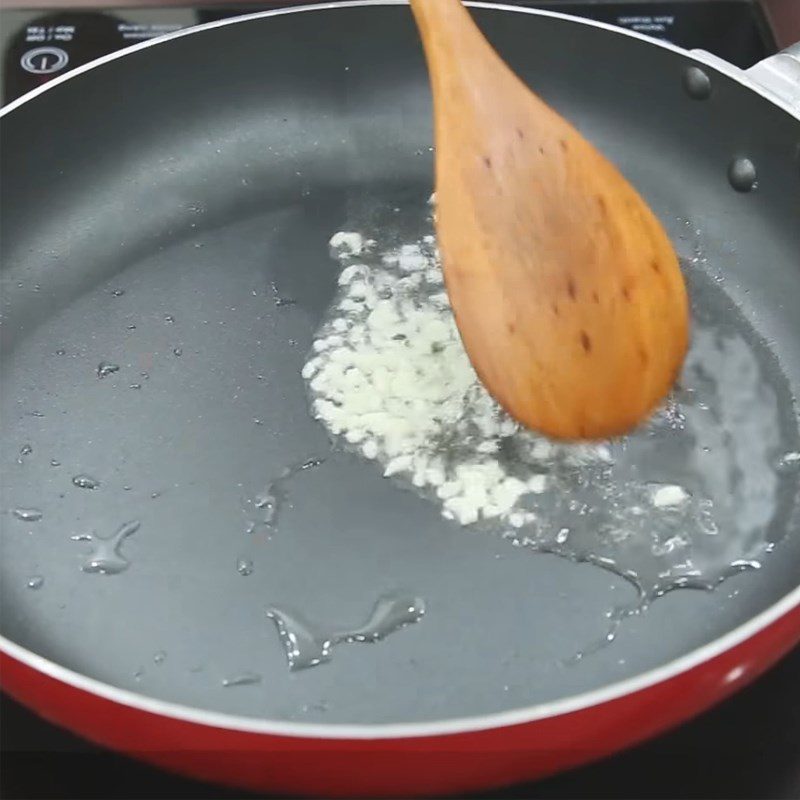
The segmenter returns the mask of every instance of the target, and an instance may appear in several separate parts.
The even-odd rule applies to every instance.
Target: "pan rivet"
[[[692,99],[699,100],[707,99],[711,93],[711,82],[709,77],[703,70],[696,66],[690,66],[685,69],[683,75],[683,86],[687,93]]]
[[[747,158],[741,157],[732,160],[728,168],[728,179],[732,187],[739,192],[749,192],[757,188],[757,176],[755,166],[751,160]]]

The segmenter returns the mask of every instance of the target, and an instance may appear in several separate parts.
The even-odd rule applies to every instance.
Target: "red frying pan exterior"
[[[295,726],[296,734],[269,733],[255,720],[249,729],[220,725],[221,715],[192,712],[154,701],[142,703],[133,695],[97,684],[102,693],[75,684],[93,684],[5,642],[0,656],[3,689],[50,721],[103,745],[187,776],[250,790],[337,797],[414,796],[472,791],[541,778],[613,753],[677,725],[722,700],[764,672],[800,641],[800,590],[761,616],[771,620],[761,626],[755,620],[724,638],[664,668],[598,693],[576,698],[578,709],[558,712],[571,701],[527,710],[528,721],[494,724],[499,715],[452,725],[433,723],[393,727],[409,731],[404,735],[383,735],[380,726],[361,728],[362,735],[341,736],[334,727]],[[591,697],[610,693],[612,697],[592,702]],[[697,662],[685,669],[682,662]],[[462,729],[447,733],[448,726]]]

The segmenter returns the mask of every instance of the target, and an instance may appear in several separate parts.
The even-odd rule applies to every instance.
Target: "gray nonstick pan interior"
[[[432,174],[430,99],[424,62],[407,7],[387,6],[308,11],[225,25],[140,50],[67,80],[2,119],[2,515],[0,604],[3,636],[59,664],[118,687],[198,708],[271,719],[376,723],[447,719],[526,706],[596,689],[656,667],[711,641],[770,606],[797,585],[800,561],[796,482],[783,492],[768,534],[778,542],[759,568],[731,576],[714,591],[680,589],[657,599],[646,612],[624,620],[613,643],[574,659],[607,634],[612,610],[636,602],[634,586],[606,569],[513,545],[495,532],[466,529],[442,518],[436,505],[382,477],[376,465],[336,447],[310,414],[301,368],[335,288],[338,270],[327,243],[336,230],[374,231],[399,242],[427,231]],[[659,214],[692,270],[696,301],[724,292],[771,353],[762,379],[779,403],[781,451],[800,450],[792,396],[800,391],[800,232],[798,228],[797,121],[755,92],[719,74],[708,101],[689,99],[682,84],[685,55],[633,38],[554,17],[483,10],[478,21],[513,67],[618,163]],[[398,590],[425,598],[425,618],[375,645],[340,645],[327,665],[291,673],[267,606],[293,606],[314,621],[340,627],[361,622],[379,596]],[[247,533],[246,502],[287,467],[313,457],[326,460],[288,484],[279,526]],[[71,536],[109,536],[133,519],[140,524],[119,550],[131,566],[116,576],[81,571],[94,545]],[[744,154],[758,167],[758,190],[735,193],[725,175],[731,159]],[[41,510],[41,520],[21,519],[13,510]],[[75,485],[80,475],[98,480],[96,489]],[[120,367],[99,379],[101,362]]]

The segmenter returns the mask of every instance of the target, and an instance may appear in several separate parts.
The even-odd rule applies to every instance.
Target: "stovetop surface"
[[[214,7],[213,0],[207,5],[173,7],[103,8],[100,0],[98,8],[94,10],[62,8],[56,11],[37,11],[8,8],[0,10],[0,46],[2,50],[2,99],[5,104],[67,70],[134,43],[189,26],[263,9],[301,4],[296,0],[279,0],[258,5],[249,4]],[[617,25],[670,41],[683,47],[705,49],[741,67],[747,67],[775,51],[775,42],[759,5],[751,0],[505,0],[513,4],[555,10]]]
[[[800,798],[800,652],[798,648],[769,674],[730,701],[672,733],[615,758],[540,783],[485,795],[512,798],[634,797],[653,798]],[[36,717],[5,696],[0,703],[0,798],[232,798],[244,795],[172,776],[92,746]],[[195,24],[259,10],[257,5],[217,8],[212,6],[42,11],[2,8],[0,12],[0,48],[2,52],[2,98],[5,103],[71,68],[141,40]],[[745,68],[775,51],[775,43],[758,5],[747,0],[635,0],[631,2],[566,0],[518,0],[518,4],[562,11],[630,28],[691,48],[702,48]],[[297,4],[290,0],[282,0],[269,6]]]

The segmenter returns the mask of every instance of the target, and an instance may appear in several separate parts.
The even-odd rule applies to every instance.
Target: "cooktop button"
[[[20,62],[23,69],[30,73],[37,74],[47,74],[54,73],[62,69],[68,64],[69,58],[68,54],[61,48],[53,47],[40,47],[27,51],[22,57]]]

